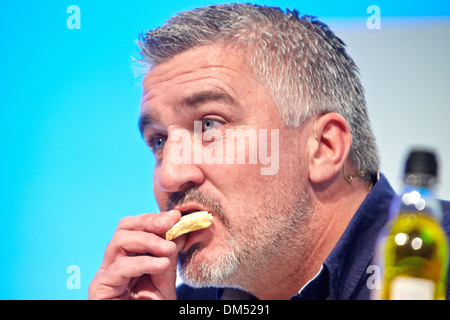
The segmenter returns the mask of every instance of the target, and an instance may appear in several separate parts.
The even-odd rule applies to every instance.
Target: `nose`
[[[179,192],[200,185],[204,182],[204,174],[201,168],[201,163],[199,164],[194,163],[194,151],[192,138],[190,134],[181,135],[182,139],[173,139],[170,133],[164,148],[162,161],[159,167],[158,178],[159,186],[163,191],[170,192]]]

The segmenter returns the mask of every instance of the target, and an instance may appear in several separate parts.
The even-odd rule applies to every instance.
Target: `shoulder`
[[[443,214],[442,225],[443,228],[449,238],[450,238],[450,201],[442,201]],[[448,277],[447,283],[447,287],[446,300],[450,299],[450,277]]]
[[[216,300],[217,296],[217,288],[193,288],[185,284],[181,284],[181,285],[177,287],[177,300]]]
[[[447,234],[448,235],[450,235],[450,201],[442,201],[443,213],[442,226]]]

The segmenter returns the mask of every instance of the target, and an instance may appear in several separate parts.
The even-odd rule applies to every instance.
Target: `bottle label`
[[[427,279],[410,277],[399,276],[392,280],[391,287],[390,300],[433,300],[434,294],[435,285],[433,281]]]

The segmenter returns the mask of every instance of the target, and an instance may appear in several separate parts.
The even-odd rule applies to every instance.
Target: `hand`
[[[167,212],[142,214],[138,216],[124,218],[120,221],[111,241],[106,248],[102,265],[89,286],[88,299],[176,299],[176,292],[175,287],[178,253],[185,243],[186,236],[181,236],[173,241],[165,241],[165,233],[182,217],[179,210],[172,210]]]

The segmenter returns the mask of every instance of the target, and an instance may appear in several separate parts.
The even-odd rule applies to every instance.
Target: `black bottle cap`
[[[405,167],[405,174],[414,174],[414,173],[418,174],[422,173],[423,174],[428,174],[437,177],[438,165],[436,156],[434,152],[423,150],[412,150],[409,155]]]

